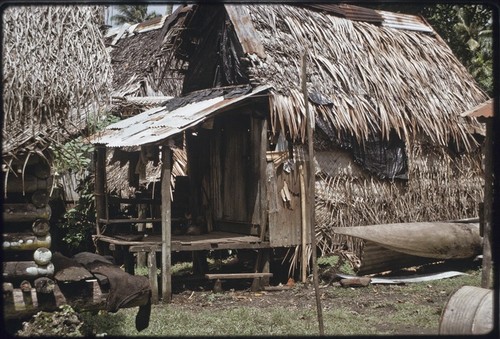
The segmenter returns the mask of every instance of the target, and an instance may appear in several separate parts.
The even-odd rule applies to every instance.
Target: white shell
[[[50,250],[46,248],[42,247],[36,250],[33,255],[34,261],[39,265],[46,265],[50,263],[52,256],[52,254]]]

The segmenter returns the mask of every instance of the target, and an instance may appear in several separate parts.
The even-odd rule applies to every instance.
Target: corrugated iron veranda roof
[[[260,86],[254,89],[238,86],[229,90],[217,89],[211,89],[209,95],[205,90],[201,100],[196,100],[196,92],[184,97],[175,98],[166,102],[163,106],[150,109],[140,114],[107,126],[106,129],[91,136],[90,143],[95,144],[102,144],[108,147],[125,147],[152,144],[164,140],[201,123],[210,117],[236,103],[240,102],[257,94],[265,92],[270,86]]]

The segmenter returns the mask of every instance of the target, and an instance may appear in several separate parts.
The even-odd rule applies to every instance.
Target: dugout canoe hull
[[[335,233],[359,238],[374,243],[391,250],[413,256],[437,259],[463,259],[473,257],[481,253],[482,243],[482,239],[479,233],[479,225],[475,223],[431,222],[419,222],[415,223],[399,223],[349,227],[336,227],[333,229]]]

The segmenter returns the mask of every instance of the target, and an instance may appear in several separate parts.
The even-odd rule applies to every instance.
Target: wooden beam
[[[268,215],[267,183],[267,166],[266,155],[268,144],[268,139],[267,132],[268,126],[267,119],[263,119],[260,126],[261,132],[260,141],[260,152],[259,185],[260,214],[260,237],[261,241],[264,241],[267,233]]]
[[[51,181],[47,179],[39,179],[36,175],[26,174],[24,177],[20,176],[9,175],[7,186],[7,192],[11,193],[16,192],[18,193],[23,192],[33,192],[39,190],[47,190],[51,185]]]
[[[171,176],[171,150],[168,146],[164,145],[162,149],[161,190],[162,203],[161,207],[162,223],[162,300],[167,303],[171,302],[171,294],[172,290],[171,277],[171,198],[171,190],[170,186]]]
[[[308,264],[306,247],[307,249],[307,203],[304,174],[302,163],[299,167],[300,191],[301,213],[301,241],[302,239],[301,248],[302,252],[301,269],[301,281],[305,283],[307,279],[307,268]]]
[[[96,230],[97,236],[101,234],[101,220],[107,216],[106,211],[106,202],[105,198],[106,182],[106,147],[103,145],[96,145],[95,152],[95,156],[96,160],[95,165],[95,185],[94,194],[95,198],[96,218]]]
[[[271,273],[252,273],[248,272],[250,273],[236,273],[214,274],[205,274],[206,278],[211,280],[214,279],[237,279],[256,278],[267,277],[271,277],[274,275]]]

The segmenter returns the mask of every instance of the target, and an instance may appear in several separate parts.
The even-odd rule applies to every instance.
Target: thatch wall
[[[346,247],[359,256],[362,243],[333,233],[330,227],[368,225],[389,223],[452,220],[477,216],[479,209],[479,203],[483,198],[483,181],[479,156],[467,154],[456,157],[439,148],[431,149],[418,145],[409,153],[409,180],[388,182],[372,176],[354,175],[346,168],[357,165],[351,163],[339,169],[335,176],[330,176],[322,172],[317,176],[316,187],[316,226],[318,245],[324,254]]]
[[[14,154],[18,148],[32,141],[28,146],[33,147],[48,142],[62,142],[70,134],[78,131],[85,126],[90,114],[96,114],[99,110],[99,104],[106,100],[112,75],[109,56],[104,45],[101,33],[99,29],[104,22],[103,7],[91,6],[18,6],[6,8],[3,14],[3,102],[4,117],[2,129],[3,143],[3,154]]]
[[[129,185],[128,174],[128,168],[129,164],[126,159],[121,159],[125,162],[121,164],[120,161],[113,161],[113,150],[109,149],[107,153],[107,192],[113,193],[125,198],[132,197],[136,189]],[[173,190],[175,187],[175,178],[178,176],[187,176],[187,156],[184,148],[173,148],[173,153],[172,174],[171,183]],[[152,161],[149,161],[145,164],[143,173],[140,176],[140,184],[147,187],[156,182],[158,183],[161,177],[161,166],[159,163],[156,167]]]

